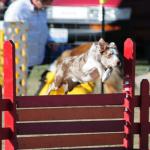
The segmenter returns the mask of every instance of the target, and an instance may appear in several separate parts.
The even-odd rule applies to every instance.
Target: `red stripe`
[[[90,106],[107,105],[121,105],[123,104],[123,100],[125,95],[123,94],[104,94],[106,95],[100,94],[102,95],[78,95],[74,96],[72,95],[54,96],[30,96],[16,97],[17,106],[20,108],[21,107],[51,107],[68,106]]]
[[[66,133],[81,133],[98,132],[119,132],[123,131],[123,129],[124,121],[120,121],[116,120],[118,121],[84,121],[78,122],[50,122],[32,123],[18,123],[17,126],[17,130],[18,134],[49,134]]]
[[[100,133],[102,134],[89,134],[71,135],[63,135],[49,136],[51,135],[41,136],[41,135],[34,137],[18,137],[18,149],[25,149],[44,148],[57,148],[55,147],[62,149],[61,147],[66,147],[83,146],[88,146],[105,145],[115,145],[119,144],[120,145],[122,144],[123,134],[121,133],[114,133],[104,134]]]

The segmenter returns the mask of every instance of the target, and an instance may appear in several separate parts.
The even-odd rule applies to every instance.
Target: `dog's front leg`
[[[105,72],[103,73],[102,78],[102,82],[104,82],[110,77],[112,70],[112,68],[107,68]]]
[[[101,94],[103,90],[103,88],[102,77],[105,71],[101,64],[98,64],[97,62],[96,67],[98,71],[99,77],[100,78],[97,78],[95,82],[95,86],[93,92],[93,94]]]
[[[55,83],[53,82],[49,87],[47,92],[46,95],[50,95],[49,94],[53,89],[55,89]]]
[[[99,63],[97,63],[96,62],[95,67],[98,71],[99,75],[99,79],[102,80],[102,77],[105,71],[104,67]]]
[[[68,89],[68,84],[66,83],[67,84],[62,84],[63,90],[64,88],[64,92],[66,95],[69,90]]]
[[[93,92],[93,94],[101,94],[102,92],[102,82],[100,78],[98,78],[95,82],[95,86]]]

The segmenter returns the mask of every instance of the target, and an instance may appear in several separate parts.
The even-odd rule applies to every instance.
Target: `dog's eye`
[[[104,51],[100,51],[101,54],[104,54],[106,52]]]
[[[110,48],[107,44],[105,48],[107,50]]]
[[[111,52],[107,54],[108,59],[109,58],[114,54]]]
[[[118,55],[118,53],[117,49],[113,48],[111,48],[111,49],[113,53],[113,54]]]

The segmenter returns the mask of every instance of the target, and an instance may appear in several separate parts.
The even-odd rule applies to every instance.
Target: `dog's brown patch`
[[[93,69],[92,70],[89,74],[90,74],[90,75],[93,79],[97,79],[99,76],[98,70],[95,68]]]

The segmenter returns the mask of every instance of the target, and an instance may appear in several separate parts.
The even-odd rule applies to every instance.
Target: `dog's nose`
[[[117,63],[117,66],[120,66],[121,64],[121,62],[119,60]]]

